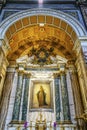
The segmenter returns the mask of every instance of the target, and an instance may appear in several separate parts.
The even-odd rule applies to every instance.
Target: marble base
[[[45,129],[50,130],[77,130],[76,125],[57,125],[57,127],[55,129],[53,126],[47,125],[47,128]],[[23,124],[19,126],[15,124],[14,126],[8,126],[8,130],[24,130]],[[36,126],[32,125],[34,126],[30,126],[26,129],[29,130],[35,130]],[[43,128],[40,124],[39,130],[43,130]]]

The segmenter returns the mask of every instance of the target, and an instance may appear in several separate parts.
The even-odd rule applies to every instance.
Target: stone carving
[[[27,56],[29,55],[26,55],[22,57],[20,57],[20,58],[16,60],[16,63],[20,65],[33,66],[41,66],[39,65],[50,66],[48,65],[53,66],[51,65],[55,66],[53,65],[57,66],[59,64],[66,64],[67,63],[67,59],[64,58],[58,55],[54,56],[56,57],[48,55],[50,56],[48,57],[46,56],[42,50],[41,54],[38,54],[42,56],[34,55],[33,55],[30,57]]]

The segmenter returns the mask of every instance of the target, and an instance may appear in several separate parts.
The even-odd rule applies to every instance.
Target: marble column
[[[64,121],[68,121],[69,123],[70,119],[70,114],[69,105],[68,94],[66,80],[66,76],[63,72],[63,74],[61,74],[60,78],[61,76],[61,88],[62,100],[63,114]]]
[[[7,130],[8,125],[12,120],[13,110],[15,98],[17,85],[18,74],[15,69],[16,68],[9,68],[8,71],[9,72],[14,74],[13,80],[12,81],[10,76],[9,80],[10,80],[12,84],[10,84],[11,89],[12,88],[9,100],[8,106],[8,110],[5,123],[5,129],[3,130]]]
[[[4,84],[2,94],[2,99],[0,103],[1,110],[0,113],[0,129],[4,127],[4,125],[7,113],[8,109],[9,99],[11,92],[12,88],[12,84],[14,76],[14,73],[12,72],[7,72]]]
[[[60,78],[58,74],[54,74],[54,78],[55,90],[55,101],[56,109],[55,107],[56,111],[56,121],[60,121],[60,114],[61,110],[60,103],[60,99],[59,86],[59,82]]]
[[[26,74],[28,75],[24,75],[25,82],[24,87],[24,94],[23,98],[22,111],[22,120],[24,121],[28,120],[26,119],[27,117],[27,110],[28,100],[29,94],[28,96],[29,92],[29,86],[30,74]]]
[[[86,67],[83,56],[83,55],[81,51],[78,56],[78,58],[76,62],[76,66],[77,68],[78,74],[80,85],[81,92],[83,104],[84,106],[84,112],[87,113],[87,78]]]
[[[82,47],[84,44],[85,46],[87,41],[86,37],[82,37],[84,38],[80,37],[76,42],[74,45],[73,50],[75,54],[76,58],[76,62],[75,63],[78,74],[78,76],[80,84],[80,90],[82,98],[84,109],[84,111],[87,115],[87,71],[84,57],[83,52],[84,51]]]
[[[77,122],[78,128],[80,130],[83,126],[83,120],[76,119],[80,117],[80,116],[83,112],[83,105],[81,97],[81,91],[80,87],[81,83],[80,85],[79,82],[77,72],[74,65],[71,65],[73,66],[69,68],[69,72],[71,81],[73,94],[74,95],[73,98],[74,96],[75,110],[75,114],[76,112],[75,118]]]
[[[71,120],[72,123],[76,123],[75,118],[75,111],[74,98],[72,87],[70,76],[69,69],[66,71],[66,76],[67,88],[69,101],[69,106],[70,110]]]
[[[4,52],[2,48],[2,42],[0,39],[0,129],[4,126],[4,122],[6,117],[8,104],[8,100],[9,96],[8,96],[10,93],[9,85],[5,84],[4,86],[4,82],[6,82],[5,79],[6,77],[7,79],[6,75],[7,77],[6,72],[8,64],[8,62]],[[8,87],[8,91],[7,89]],[[7,100],[7,104],[6,102]]]
[[[13,114],[12,120],[15,121],[19,121],[20,113],[20,108],[22,95],[23,83],[23,74],[24,73],[20,72],[18,74],[18,79],[16,92],[15,101],[14,105]]]
[[[6,74],[6,70],[8,65],[8,62],[6,58],[2,49],[1,47],[0,50],[0,100],[1,102],[1,98],[3,87],[4,82]]]
[[[61,77],[60,75],[59,82],[59,87],[60,99],[60,110],[61,108],[60,116],[61,120],[60,118],[60,122],[63,122],[64,121],[63,110],[63,106],[62,93],[61,81]]]
[[[86,63],[87,63],[87,36],[84,36],[79,38],[80,40],[83,53],[84,58]],[[87,72],[87,71],[86,70],[86,72]]]

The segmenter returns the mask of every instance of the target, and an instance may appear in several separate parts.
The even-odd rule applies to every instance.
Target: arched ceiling
[[[62,30],[58,28],[55,28],[51,26],[47,25],[42,26],[38,25],[34,25],[36,26],[27,27],[21,30],[14,34],[10,41],[10,44],[11,50],[8,55],[8,59],[11,60],[16,60],[18,57],[23,56],[27,54],[30,56],[34,54],[31,54],[32,49],[34,48],[35,50],[39,50],[41,48],[45,48],[47,52],[48,51],[49,51],[52,47],[53,51],[52,55],[60,55],[64,57],[69,58],[73,57],[72,51],[71,51],[73,47],[73,42],[69,35]]]
[[[71,60],[69,59],[74,59],[75,57],[73,50],[73,47],[76,40],[77,40],[77,36],[72,27],[64,21],[55,17],[51,16],[41,15],[36,15],[38,16],[34,16],[26,17],[22,19],[17,21],[9,27],[9,28],[6,33],[6,36],[9,41],[10,48],[11,48],[9,52],[7,57],[9,61],[15,61],[16,59],[25,55],[31,56],[34,55],[38,55],[38,53],[42,53],[40,54],[43,55],[43,52],[48,52],[50,56],[51,55],[54,56],[59,55],[65,58]]]

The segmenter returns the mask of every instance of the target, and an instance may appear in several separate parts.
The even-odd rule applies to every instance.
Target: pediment
[[[25,65],[25,66],[57,66],[58,64],[66,64],[67,63],[67,59],[64,58],[58,55],[56,55],[54,58],[53,56],[49,56],[49,61],[46,61],[45,59],[44,63],[40,61],[34,55],[30,57],[28,55],[25,55],[25,56],[19,58],[16,61],[16,63],[20,65],[22,64],[22,65]],[[42,59],[43,60],[43,59]],[[38,61],[37,60],[38,60]],[[45,62],[46,62],[46,63]],[[48,62],[48,63],[47,63]]]

